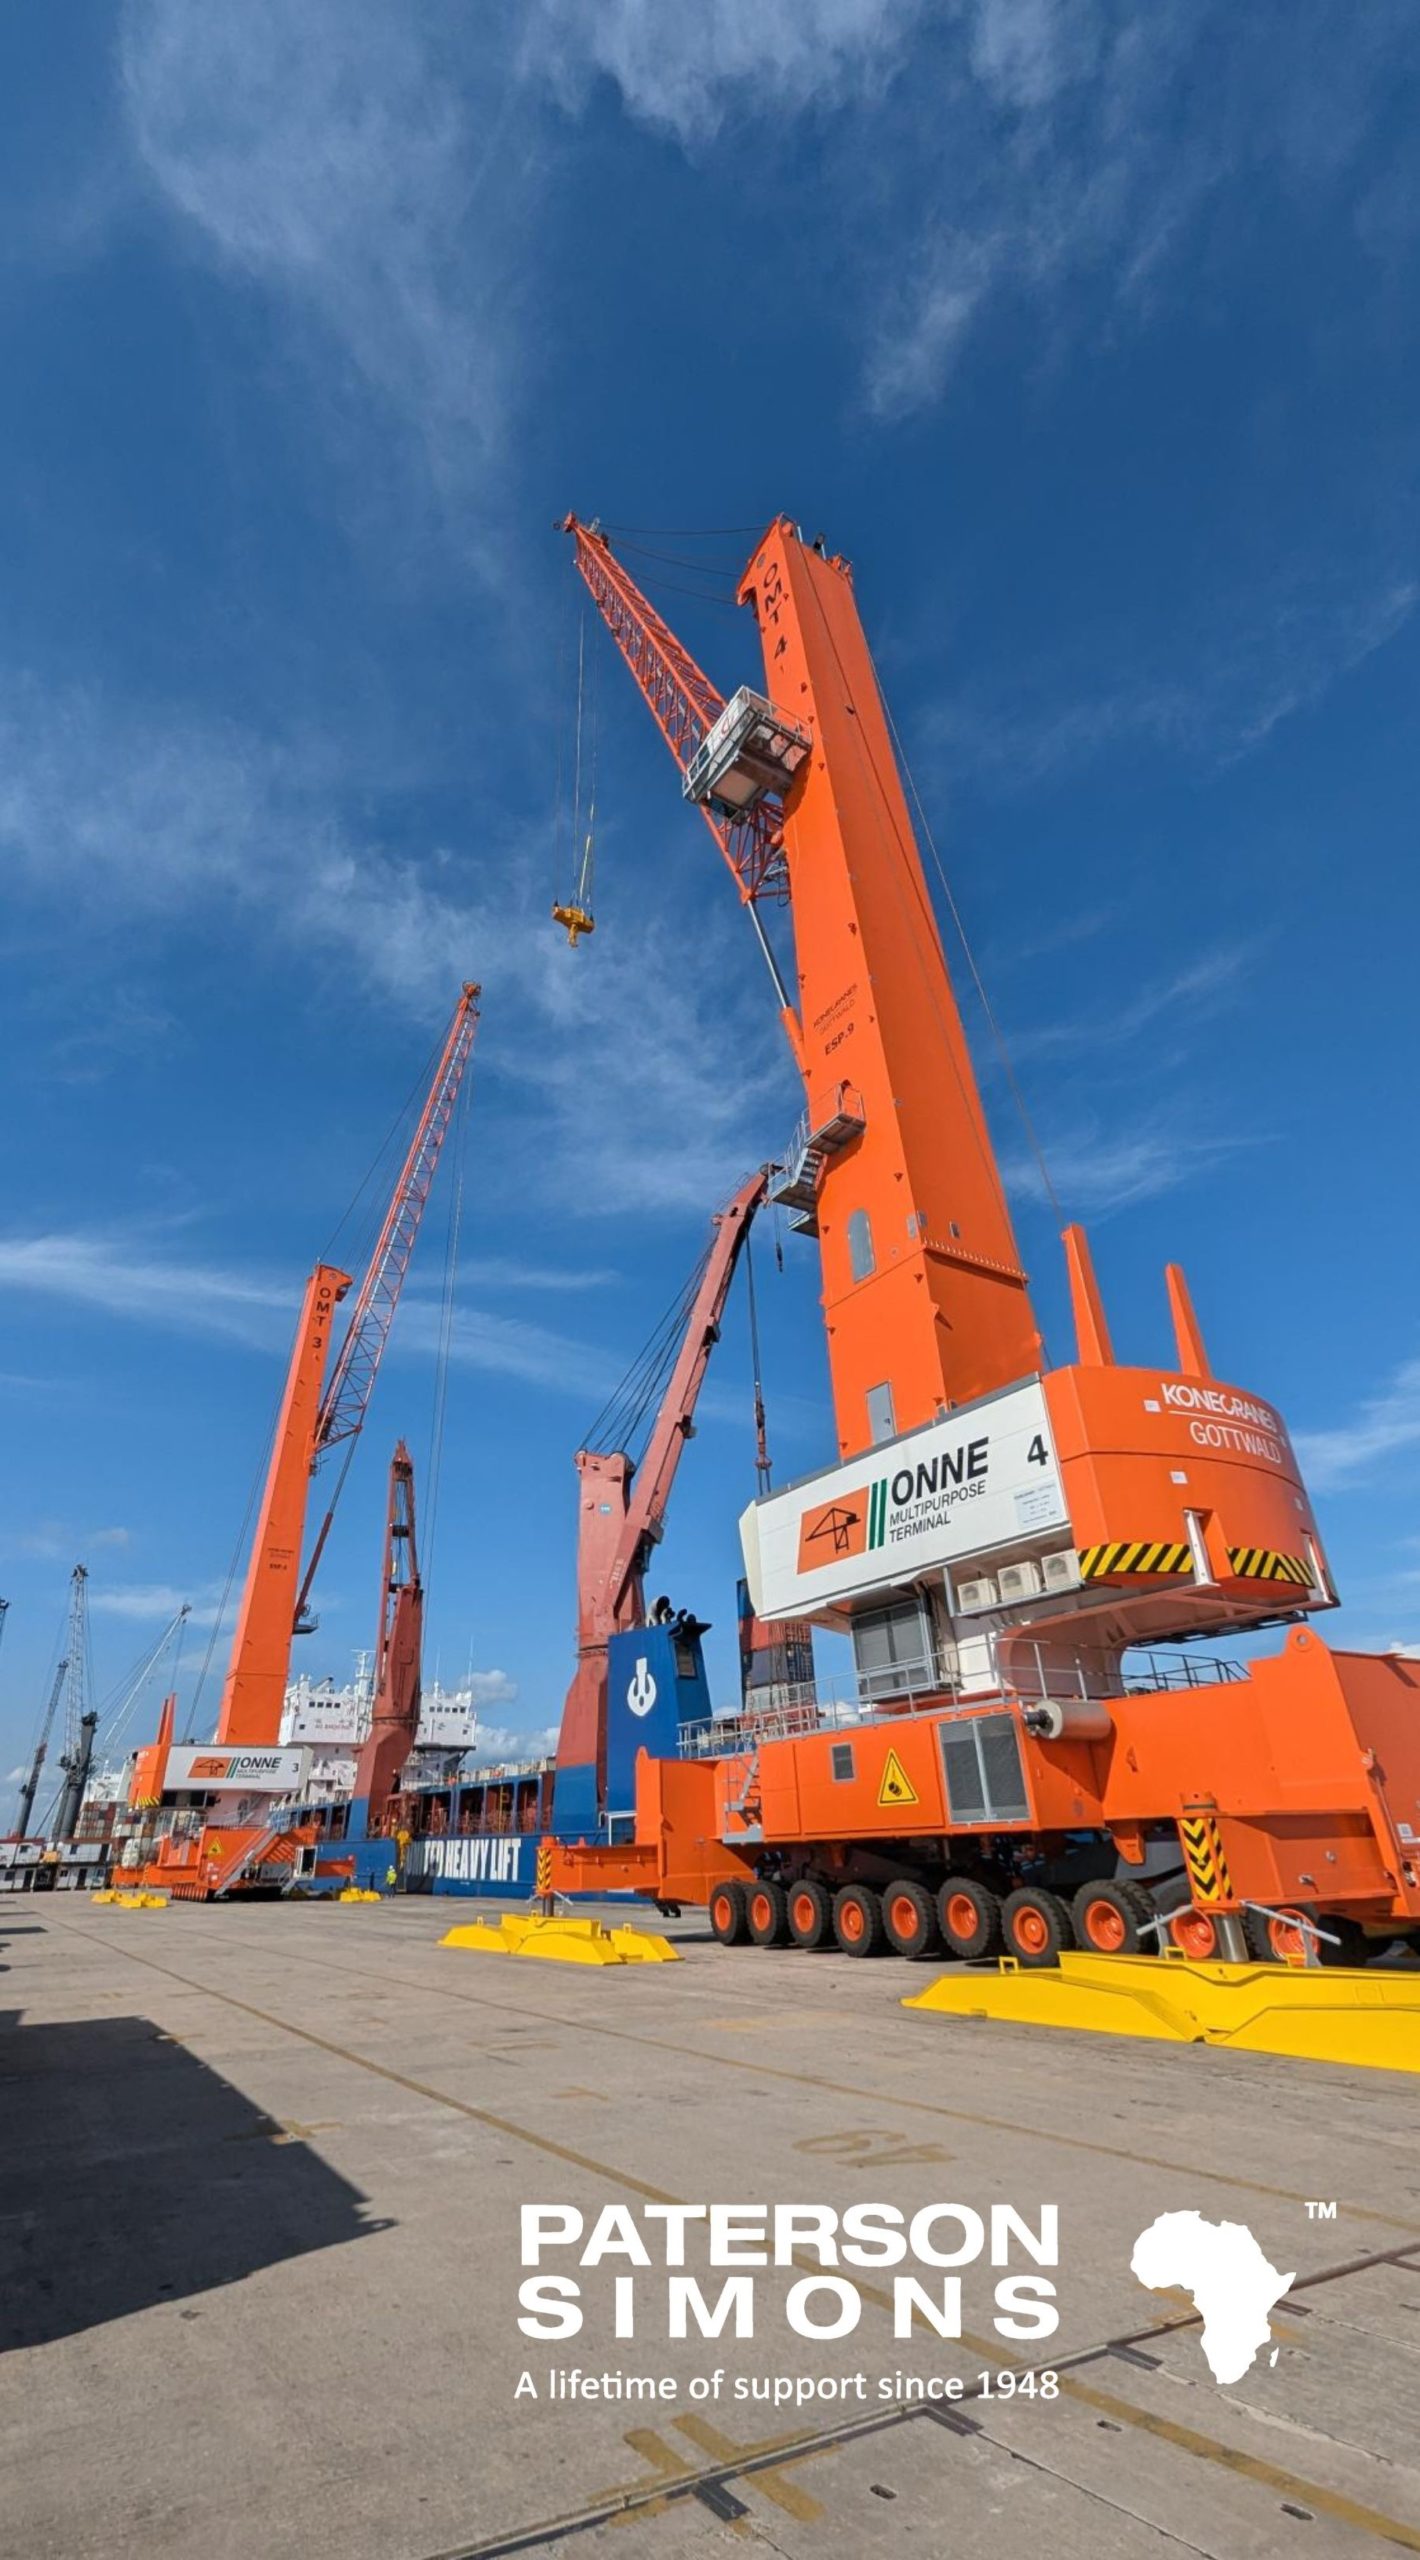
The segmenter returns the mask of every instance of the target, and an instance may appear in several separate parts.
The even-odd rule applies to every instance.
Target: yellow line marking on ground
[[[827,2509],[776,2467],[758,2469],[752,2474],[753,2484],[786,2513],[803,2523],[821,2522]],[[743,2461],[769,2449],[769,2445],[740,2445],[700,2414],[691,2413],[674,2421],[675,2428],[701,2451],[721,2462]],[[825,2453],[835,2449],[827,2443],[816,2450]],[[806,2452],[793,2458],[811,2458]]]
[[[626,2431],[623,2439],[627,2445],[663,2477],[682,2478],[690,2472],[694,2466],[656,2431],[638,2427]]]
[[[1193,2161],[1180,2162],[1119,2145],[1103,2143],[1016,2118],[999,2118],[880,2088],[870,2089],[727,2054],[715,2056],[717,2066],[871,2103],[922,2113],[1100,2157],[1117,2160],[1292,2203],[1305,2203],[1308,2194],[1226,2170],[1211,2170]],[[539,2009],[538,2016],[581,2037],[594,2035],[703,2062],[707,2058],[699,2047]],[[510,2012],[508,2004],[450,1985],[386,1976],[403,1989],[416,1988],[431,1996]],[[1342,2199],[1346,2214],[1420,2239],[1420,2224]],[[369,1969],[330,1963],[329,1959],[299,1953],[296,1961],[369,1980]]]

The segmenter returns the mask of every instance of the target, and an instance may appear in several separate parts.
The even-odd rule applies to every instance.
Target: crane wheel
[[[721,1945],[732,1946],[743,1944],[749,1936],[746,1887],[741,1880],[731,1879],[716,1884],[709,1895],[708,1914],[712,1934]]]
[[[1248,1909],[1243,1914],[1244,1934],[1249,1951],[1255,1961],[1295,1964],[1308,1962],[1313,1945],[1319,1952],[1327,1952],[1323,1942],[1312,1941],[1299,1922],[1313,1919],[1315,1914],[1301,1906],[1280,1906],[1274,1915]]]
[[[883,1922],[888,1943],[896,1954],[914,1960],[930,1957],[939,1951],[941,1940],[934,1898],[925,1887],[914,1879],[898,1879],[885,1888],[882,1897]]]
[[[801,1878],[789,1888],[787,1899],[788,1930],[793,1944],[805,1950],[820,1950],[834,1943],[833,1895],[831,1889],[816,1878]]]
[[[1069,1906],[1058,1896],[1042,1887],[1026,1887],[1011,1893],[1002,1907],[1002,1927],[1006,1953],[1014,1957],[1023,1968],[1040,1968],[1058,1965],[1060,1953],[1073,1947],[1074,1935]]]
[[[1215,1916],[1209,1910],[1189,1904],[1171,1913],[1167,1927],[1168,1942],[1180,1953],[1194,1963],[1220,1959],[1220,1937]]]
[[[1370,1947],[1359,1924],[1345,1917],[1321,1914],[1307,1906],[1279,1906],[1275,1916],[1249,1909],[1243,1915],[1244,1934],[1250,1953],[1256,1961],[1295,1964],[1315,1961],[1321,1965],[1355,1967],[1366,1963]],[[1297,1923],[1306,1920],[1332,1934],[1315,1940]]]
[[[746,1906],[748,1933],[756,1947],[784,1946],[789,1937],[788,1898],[782,1885],[773,1879],[760,1879],[748,1885]]]
[[[1153,1942],[1147,1926],[1156,1914],[1152,1897],[1145,1889],[1127,1880],[1088,1883],[1075,1894],[1072,1909],[1073,1926],[1078,1947],[1088,1953],[1134,1955]]]
[[[1320,1925],[1332,1932],[1337,1944],[1322,1942],[1320,1952],[1321,1964],[1351,1968],[1363,1967],[1369,1962],[1373,1951],[1372,1942],[1359,1922],[1347,1916],[1323,1913],[1320,1917]]]
[[[881,1899],[872,1887],[861,1884],[850,1884],[839,1888],[834,1900],[833,1915],[834,1931],[839,1947],[850,1955],[864,1957],[883,1953],[887,1942]]]
[[[1001,1948],[1001,1899],[985,1885],[965,1875],[949,1875],[936,1897],[939,1922],[948,1951],[962,1961],[978,1961],[997,1954]]]

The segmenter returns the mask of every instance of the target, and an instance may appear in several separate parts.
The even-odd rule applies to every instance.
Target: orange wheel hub
[[[1102,1899],[1086,1906],[1083,1918],[1083,1933],[1092,1950],[1116,1954],[1124,1947],[1127,1933],[1124,1916],[1112,1902]]]
[[[919,1923],[919,1914],[914,1904],[905,1897],[899,1897],[890,1905],[889,1917],[892,1928],[900,1937],[909,1938],[916,1933]]]
[[[844,1903],[841,1916],[842,1933],[845,1938],[856,1941],[863,1936],[865,1929],[865,1917],[861,1905],[854,1901]]]
[[[1190,1907],[1174,1914],[1169,1921],[1169,1936],[1172,1944],[1191,1961],[1208,1961],[1217,1955],[1218,1935],[1216,1923],[1209,1913]]]
[[[953,1893],[947,1901],[945,1916],[947,1926],[954,1936],[968,1940],[977,1933],[981,1916],[973,1899],[964,1893]]]
[[[1013,1932],[1018,1945],[1024,1952],[1034,1955],[1043,1952],[1049,1944],[1049,1930],[1044,1914],[1030,1906],[1017,1912],[1014,1919]]]
[[[817,1919],[817,1911],[813,1898],[805,1894],[794,1897],[791,1907],[791,1918],[796,1929],[804,1934],[812,1929]]]
[[[769,1927],[772,1917],[771,1907],[768,1897],[761,1893],[753,1896],[750,1907],[750,1918],[755,1927],[763,1929]]]
[[[1268,1921],[1268,1941],[1274,1956],[1279,1962],[1295,1964],[1306,1960],[1308,1953],[1308,1935],[1293,1913],[1280,1912]]]

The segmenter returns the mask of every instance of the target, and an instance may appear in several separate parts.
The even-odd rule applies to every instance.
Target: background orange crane
[[[269,1746],[277,1740],[295,1633],[307,1631],[310,1594],[348,1468],[350,1452],[361,1430],[477,1028],[479,986],[469,981],[462,989],[416,1126],[365,1273],[328,1386],[322,1391],[335,1310],[352,1286],[350,1274],[319,1262],[307,1282],[219,1710],[216,1739],[222,1745]],[[343,1443],[348,1451],[302,1576],[301,1561],[311,1480],[329,1453]]]

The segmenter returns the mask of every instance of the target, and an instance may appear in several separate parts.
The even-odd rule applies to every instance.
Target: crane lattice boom
[[[605,535],[570,514],[558,528],[574,536],[576,564],[684,776],[704,738],[726,708],[725,700],[613,556]],[[787,894],[779,808],[766,800],[737,823],[718,817],[704,801],[699,805],[706,822],[746,902],[766,897],[782,900]]]
[[[437,1068],[349,1322],[348,1329],[321,1404],[316,1441],[317,1459],[339,1442],[356,1434],[362,1426],[477,1026],[479,986],[465,983]]]

